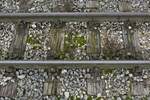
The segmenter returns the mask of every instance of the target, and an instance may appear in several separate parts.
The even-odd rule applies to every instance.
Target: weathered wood
[[[86,9],[89,9],[91,11],[96,11],[98,8],[98,0],[87,0],[86,3]]]
[[[88,80],[87,83],[87,91],[88,95],[89,95],[97,96],[97,94],[101,94],[101,96],[104,92],[105,85],[103,80],[98,81],[96,80]]]
[[[98,28],[99,24],[100,23],[92,22],[87,22],[87,27],[88,25],[89,32],[87,36],[87,54],[89,55],[90,59],[99,59],[100,54],[101,50],[101,44],[99,43],[101,43],[100,39],[101,41],[100,33],[97,28]],[[97,11],[98,9],[97,10],[98,6],[98,1],[96,0],[90,0],[86,1],[86,7],[88,10],[89,8],[91,12]]]
[[[100,73],[100,69],[95,67],[95,68],[90,69],[90,73],[92,77],[93,78],[88,78],[87,81],[87,93],[90,95],[97,96],[99,94],[103,95],[104,93],[105,84],[104,80],[101,79],[100,81],[100,75],[101,77]]]
[[[128,42],[126,44],[126,48],[128,48],[131,52],[133,48],[133,43],[134,39],[133,41],[134,37],[133,38],[134,34],[134,33],[130,31],[133,30],[133,24],[132,23],[127,21],[128,22],[124,22],[124,26],[126,33],[126,38],[125,36],[126,40],[125,42]],[[130,30],[130,28],[131,28],[131,29]]]
[[[64,48],[64,39],[65,31],[64,33],[65,22],[59,22],[59,21],[55,23],[52,23],[52,29],[50,30],[49,37],[50,37],[49,41],[49,45],[51,49],[49,50],[48,51],[47,55],[47,59],[55,59],[60,52],[63,52]],[[63,2],[60,0],[59,2],[59,0],[56,2],[62,4],[60,5],[56,5],[56,7],[54,7],[54,11],[57,12],[70,12],[72,11],[73,3],[72,1],[63,1]]]
[[[56,12],[71,12],[73,9],[73,1],[71,0],[56,0],[54,1],[53,2],[53,10],[51,11]]]
[[[0,86],[0,96],[4,97],[8,97],[12,98],[16,96],[17,94],[17,87],[16,83],[9,83],[5,86]]]
[[[99,58],[101,51],[101,40],[100,33],[98,29],[99,23],[93,22],[87,22],[87,24],[89,32],[87,36],[87,54],[89,55],[90,59],[99,59]],[[90,9],[90,11],[91,11],[93,12],[98,10],[97,3],[98,5],[98,1],[96,0],[90,0],[86,2],[86,7]]]
[[[131,3],[130,1],[126,0],[121,0],[119,6],[119,10],[122,12],[130,12],[132,10]]]
[[[139,44],[138,36],[135,31],[132,31],[136,28],[135,25],[136,27],[136,22],[133,22],[128,20],[124,22],[124,26],[122,27],[124,27],[124,31],[123,35],[124,45],[126,49],[125,54],[126,52],[125,57],[127,57],[129,59],[140,59],[137,57],[137,53],[139,50],[138,42]],[[120,11],[125,12],[130,12],[132,10],[131,3],[127,0],[123,0],[120,2],[119,9]]]
[[[19,0],[19,12],[23,13],[27,13],[29,8],[30,8],[32,3],[33,3],[34,0]]]
[[[57,88],[59,84],[58,81],[59,80],[51,80],[49,81],[44,83],[44,86],[43,95],[50,95],[48,96],[57,95],[58,94],[59,88]]]
[[[148,87],[145,83],[144,85],[144,82],[133,82],[131,88],[131,95],[138,96],[144,96],[149,95],[150,91],[149,85]]]
[[[24,54],[26,45],[26,41],[29,28],[29,27],[28,23],[23,21],[18,21],[20,22],[16,22],[15,25],[16,29],[16,33],[15,37],[12,41],[11,46],[9,52],[10,50],[9,55],[9,59],[22,59],[24,58]],[[29,6],[30,8],[31,2],[33,0],[20,0],[19,3],[19,8],[20,8],[19,12],[22,13],[28,12]]]
[[[51,29],[49,35],[49,42],[50,50],[49,50],[47,55],[47,59],[55,59],[53,58],[57,57],[57,55],[58,53],[63,51],[64,49],[64,36],[65,32],[64,34],[64,29],[60,28],[61,29],[57,29],[53,28],[55,29]]]
[[[14,39],[13,40],[9,51],[10,51],[9,55],[9,59],[23,59],[24,58],[24,54],[26,45],[26,41],[28,30],[28,24],[25,22],[20,22],[16,24],[16,34]]]
[[[93,24],[95,23],[89,22],[88,26],[89,32],[87,36],[87,49],[86,50],[88,51],[86,51],[90,58],[91,59],[99,59],[101,52],[101,38],[100,33],[98,29],[94,29],[96,26]]]
[[[123,25],[124,29],[123,36],[124,44],[125,48],[129,48],[132,47],[132,41],[131,38],[132,40],[132,36],[130,36],[134,33],[130,33],[129,25],[130,23],[126,21],[125,23],[124,21],[124,27]],[[122,0],[121,2],[120,0],[119,9],[120,11],[125,12],[130,12],[131,10],[131,4],[126,0]],[[130,25],[130,27],[131,27],[131,26]],[[131,41],[130,41],[130,40],[131,40]]]
[[[55,89],[54,91],[55,86],[53,85],[55,85],[53,81],[52,81],[48,83],[48,89],[47,87],[48,90],[47,95],[52,95],[56,93],[54,93]]]
[[[48,85],[48,82],[43,83],[44,85],[43,91],[43,95],[47,95],[48,87],[49,83]]]
[[[139,44],[139,38],[137,33],[136,32],[138,31],[134,31],[136,27],[135,26],[136,23],[135,22],[131,22],[127,21],[128,22],[124,22],[124,30],[125,28],[124,36],[124,40],[126,51],[126,55],[131,58],[128,59],[141,59],[141,57],[137,55],[140,55],[138,54],[140,50],[139,47],[138,42]]]

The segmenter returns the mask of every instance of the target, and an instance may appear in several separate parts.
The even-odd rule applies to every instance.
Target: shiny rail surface
[[[40,67],[42,68],[46,68],[44,67],[49,68],[53,67],[60,68],[91,68],[95,67],[104,68],[117,68],[115,67],[120,68],[118,67],[123,68],[123,67],[127,68],[144,67],[149,68],[150,66],[150,61],[141,61],[143,60],[134,61],[136,60],[132,61],[94,61],[96,60],[88,61],[60,61],[53,60],[49,61],[0,61],[0,67],[18,67],[33,68],[37,68],[35,67],[40,68]]]
[[[141,13],[125,12],[121,12],[115,13],[117,12],[111,13],[100,13],[96,12],[92,13],[82,13],[78,12],[70,13],[65,12],[61,13],[60,12],[58,13],[0,13],[0,21],[28,21],[26,22],[35,21],[53,21],[57,20],[66,21],[128,21],[126,20],[135,21],[150,21],[150,13]]]

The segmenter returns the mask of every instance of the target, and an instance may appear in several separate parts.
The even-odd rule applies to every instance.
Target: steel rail
[[[141,13],[125,12],[121,12],[105,13],[94,12],[92,13],[84,13],[76,12],[72,13],[62,12],[60,13],[0,13],[0,21],[28,21],[26,22],[35,21],[53,21],[57,20],[68,21],[124,21],[128,20],[133,21],[150,21],[150,13]]]
[[[144,61],[140,60],[136,61],[100,61],[96,60],[95,62],[95,60],[91,61],[60,61],[52,60],[50,61],[0,61],[0,67],[21,67],[26,68],[24,67],[31,68],[35,68],[35,67],[39,68],[39,67],[43,68],[47,67],[46,68],[54,67],[59,68],[80,68],[84,67],[89,68],[97,67],[102,68],[119,68],[117,67],[123,68],[123,67],[127,68],[142,67],[142,68],[144,67],[149,68],[150,66],[150,61]]]

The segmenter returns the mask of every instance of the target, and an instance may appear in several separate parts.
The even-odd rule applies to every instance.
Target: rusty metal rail
[[[56,20],[69,21],[128,21],[126,20],[135,21],[150,21],[150,13],[139,13],[127,12],[111,13],[82,13],[76,12],[72,13],[68,13],[66,12],[62,13],[58,12],[60,13],[0,13],[0,21],[24,21],[28,22],[33,21],[52,21]]]
[[[90,68],[94,67],[105,68],[124,68],[122,67],[129,68],[142,67],[142,68],[144,67],[149,68],[150,66],[150,61],[141,61],[143,60],[134,61],[136,60],[132,61],[94,61],[96,60],[88,61],[59,61],[52,60],[48,61],[0,61],[0,67],[18,67],[16,68],[20,67],[31,68],[37,68],[35,67],[40,68],[40,67],[43,68],[52,68],[50,67],[59,68]]]

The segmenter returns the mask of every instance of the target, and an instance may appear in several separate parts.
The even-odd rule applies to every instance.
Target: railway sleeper
[[[16,96],[17,94],[17,87],[16,83],[8,83],[8,84],[4,86],[0,86],[0,96],[3,97],[8,97],[12,98]]]

